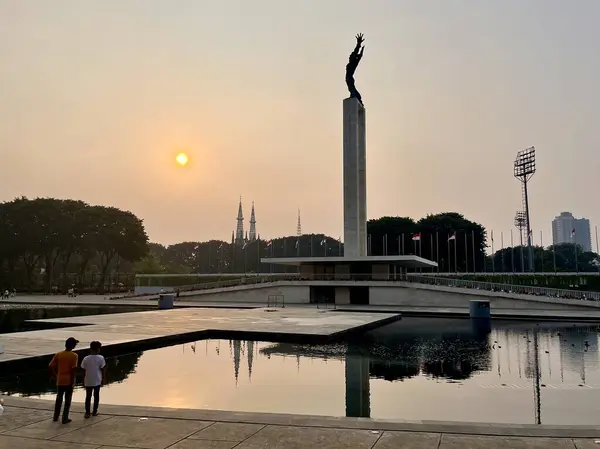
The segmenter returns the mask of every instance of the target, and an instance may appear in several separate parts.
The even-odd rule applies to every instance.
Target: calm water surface
[[[109,383],[102,391],[102,402],[114,404],[216,409],[243,411],[368,417],[398,420],[445,420],[478,422],[599,425],[600,421],[600,376],[598,346],[598,327],[568,323],[493,322],[490,333],[475,329],[467,319],[405,318],[400,321],[365,334],[355,342],[331,345],[282,344],[245,341],[214,340],[183,344],[109,359]],[[0,391],[52,399],[52,386],[42,372],[34,372],[16,379],[0,379]],[[84,392],[78,389],[73,400],[84,401]]]

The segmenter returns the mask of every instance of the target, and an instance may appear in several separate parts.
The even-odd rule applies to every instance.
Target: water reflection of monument
[[[361,337],[360,342],[330,345],[277,344],[261,349],[260,353],[265,355],[296,356],[311,358],[345,360],[345,408],[347,417],[371,417],[370,392],[370,378],[379,378],[391,381],[402,380],[420,375],[453,379],[465,379],[471,376],[474,371],[490,369],[489,345],[486,338],[481,339],[474,335],[469,320],[451,321],[453,326],[439,327],[440,321],[413,319],[386,326]]]
[[[471,388],[514,388],[527,390],[533,399],[532,422],[543,423],[544,398],[558,389],[578,388],[578,384],[589,384],[593,389],[600,385],[600,376],[598,354],[598,333],[595,327],[581,327],[563,323],[496,322],[490,335],[472,326],[468,319],[409,318],[362,335],[357,342],[320,345],[282,343],[278,344],[262,344],[258,351],[256,343],[231,341],[230,345],[236,379],[240,372],[240,365],[247,356],[249,377],[252,373],[252,361],[256,359],[255,351],[268,358],[275,356],[295,358],[300,371],[303,359],[338,360],[344,362],[345,389],[345,414],[352,417],[370,417],[373,406],[371,402],[371,379],[382,379],[388,381],[402,381],[418,376],[451,381],[462,381],[482,373]]]

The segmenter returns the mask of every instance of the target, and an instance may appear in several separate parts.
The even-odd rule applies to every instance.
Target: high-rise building
[[[573,216],[570,212],[561,212],[552,222],[553,244],[570,243],[574,243],[582,247],[583,251],[591,251],[591,236],[589,220],[584,218],[578,219]]]

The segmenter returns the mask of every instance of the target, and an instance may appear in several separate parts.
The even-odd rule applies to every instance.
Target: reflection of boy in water
[[[350,54],[348,63],[346,67],[346,81],[348,89],[350,93],[350,97],[356,98],[362,103],[362,99],[360,94],[357,90],[355,84],[354,77],[354,73],[359,63],[363,56],[364,50],[364,46],[360,47],[364,41],[363,34],[359,34],[355,37],[357,42],[354,51]]]

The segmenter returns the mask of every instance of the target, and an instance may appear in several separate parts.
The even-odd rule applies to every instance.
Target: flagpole
[[[472,230],[472,246],[473,264],[473,271],[475,274],[476,270],[476,258],[475,245],[474,234],[474,230]]]
[[[398,246],[398,255],[401,255],[401,243],[400,236],[397,236]]]
[[[574,228],[573,230],[572,235],[573,245],[574,243],[575,256],[576,272],[579,273],[578,260],[578,250],[576,240],[576,233]]]
[[[430,234],[430,260],[434,260],[433,253],[433,234]]]
[[[512,273],[516,272],[515,271],[514,258],[514,248],[513,235],[513,231],[512,228],[510,232],[511,238],[511,255]]]
[[[421,233],[419,233],[419,257],[422,257],[422,242]],[[419,268],[419,272],[422,273],[422,268]]]
[[[492,272],[495,273],[495,257],[494,246],[494,242],[493,229],[491,232],[491,239],[492,257]]]
[[[257,242],[257,254],[258,260],[257,273],[260,273],[261,265],[261,252],[260,237],[258,237]]]
[[[313,236],[314,238],[313,234],[311,234],[310,243],[310,256],[312,259],[313,255]]]
[[[296,247],[297,257],[300,257],[300,236],[297,236],[296,243]],[[297,268],[297,273],[299,276],[300,272],[300,265],[298,265]]]
[[[465,251],[465,273],[468,273],[468,248],[467,235],[465,230],[464,233]]]
[[[439,233],[440,232],[436,231],[436,256],[437,270],[438,274],[440,272],[439,255]]]
[[[556,273],[556,255],[555,250],[556,244],[553,243],[552,248],[553,246],[553,265],[554,273]]]
[[[246,242],[243,248],[244,252],[244,274],[248,273],[247,272],[247,242]]]
[[[543,236],[543,232],[544,231],[540,230],[540,245],[542,249],[541,254],[541,268],[540,272],[543,273],[544,273],[544,255]]]
[[[501,272],[504,273],[505,269],[504,256],[504,252],[503,237],[503,233],[501,230]]]
[[[447,268],[447,272],[449,273],[451,272],[450,253],[450,237],[447,237],[447,258],[446,256],[448,266]]]
[[[404,233],[402,233],[401,236],[401,254],[404,255]]]
[[[598,239],[598,229],[596,225],[595,227],[595,232],[596,248],[596,253],[599,254]]]
[[[457,255],[457,237],[455,232],[454,237],[455,235],[454,242],[454,257],[455,267],[455,271],[458,275]]]
[[[524,249],[523,235],[523,230],[521,229],[519,229],[520,233],[520,242],[521,262],[521,271],[524,272],[525,272],[524,258],[523,248]]]
[[[208,244],[208,270],[209,274],[212,273],[211,267],[210,254],[211,246],[211,242],[209,239]]]

